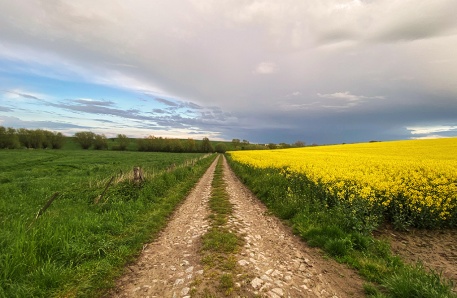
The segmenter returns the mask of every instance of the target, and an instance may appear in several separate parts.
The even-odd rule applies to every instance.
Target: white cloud
[[[286,97],[296,97],[302,95],[302,93],[298,91],[294,91],[296,92],[293,92],[289,94],[286,95]]]
[[[447,138],[447,136],[443,136],[434,134],[432,135],[428,135],[420,137],[413,137],[410,139],[416,139],[420,140],[421,139],[432,139]]]
[[[448,132],[456,131],[457,133],[457,126],[447,125],[437,125],[435,126],[420,126],[406,127],[407,130],[411,132],[411,134],[415,135],[422,134],[428,135],[430,134]]]
[[[322,98],[336,99],[340,99],[352,101],[357,101],[361,99],[361,97],[359,96],[354,95],[347,91],[343,92],[338,92],[330,94],[324,94],[318,93],[317,95]]]
[[[345,100],[353,102],[358,101],[365,99],[384,99],[384,96],[370,96],[356,95],[352,94],[348,91],[343,91],[345,92],[338,92],[330,94],[324,94],[318,93],[317,95],[322,98],[333,99],[341,100]]]
[[[267,62],[262,62],[258,64],[254,71],[255,74],[271,74],[276,72],[276,68],[277,68],[275,63]]]

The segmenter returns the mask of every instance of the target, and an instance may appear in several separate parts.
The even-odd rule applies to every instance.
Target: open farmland
[[[232,158],[237,162],[259,168],[274,168],[293,181],[301,180],[304,184],[311,185],[322,202],[328,205],[341,204],[361,208],[365,217],[380,220],[386,218],[399,228],[411,226],[432,228],[457,226],[457,154],[457,138],[444,139],[386,142],[328,146],[282,150],[256,151],[240,151],[231,153]],[[291,185],[288,189],[288,197],[295,198],[300,195],[301,188]]]
[[[457,254],[455,252],[456,242],[457,166],[455,154],[457,150],[457,138],[446,139],[341,145],[279,150],[229,152],[229,162],[234,171],[240,178],[265,204],[273,214],[289,222],[293,229],[311,246],[320,247],[326,254],[355,269],[368,281],[380,286],[381,291],[389,291],[388,297],[456,297],[439,284],[446,285],[456,291]],[[367,294],[377,297],[385,297],[367,283],[365,289]]]
[[[113,278],[126,262],[132,258],[146,241],[164,226],[169,215],[207,168],[212,158],[201,159],[204,154],[184,154],[129,152],[46,150],[0,150],[0,297],[96,296],[97,291],[110,285]],[[133,166],[139,166],[144,170],[145,181],[140,185],[131,183]],[[55,201],[36,219],[37,213],[55,193]],[[112,183],[101,198],[99,197],[112,178]]]

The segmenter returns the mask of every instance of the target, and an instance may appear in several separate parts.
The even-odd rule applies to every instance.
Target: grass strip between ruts
[[[205,268],[204,280],[198,279],[194,282],[191,292],[194,297],[213,297],[230,296],[238,290],[234,282],[240,278],[238,265],[235,255],[242,246],[243,240],[238,236],[236,232],[227,227],[228,220],[232,213],[232,204],[230,203],[226,189],[226,184],[223,178],[223,160],[220,156],[216,167],[212,184],[211,196],[209,200],[210,213],[209,217],[210,221],[210,227],[207,233],[202,236],[202,246],[201,250],[202,258],[202,262]]]

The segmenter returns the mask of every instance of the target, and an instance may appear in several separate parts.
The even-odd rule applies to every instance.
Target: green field
[[[213,158],[200,159],[204,154],[159,153],[71,150],[1,150],[0,158],[0,297],[92,297],[98,295],[113,284],[113,280],[120,274],[125,263],[132,259],[141,249],[143,243],[155,235],[164,225],[168,216],[206,170]],[[132,168],[139,165],[144,171],[146,179],[140,186],[131,182]],[[36,218],[37,213],[56,192],[59,193],[53,203],[40,217]],[[99,202],[95,202],[113,176],[113,182]]]

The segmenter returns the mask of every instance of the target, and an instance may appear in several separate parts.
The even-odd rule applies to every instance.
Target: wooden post
[[[30,224],[27,229],[27,231],[28,231],[41,215],[45,212],[55,199],[59,196],[59,192],[57,192],[52,195],[52,196],[46,203],[38,212],[36,216],[32,222]]]
[[[54,193],[53,195],[47,202],[39,211],[36,216],[36,219],[43,214],[46,210],[51,204],[58,196],[59,194],[59,192]]]
[[[113,181],[115,177],[113,176],[109,181],[105,187],[105,188],[101,195],[100,195],[96,198],[94,203],[97,204],[98,204],[101,199],[102,199],[106,192],[108,188],[111,184]]]
[[[139,167],[135,167],[133,168],[134,176],[134,182],[138,184],[144,181],[144,178],[142,169]]]

